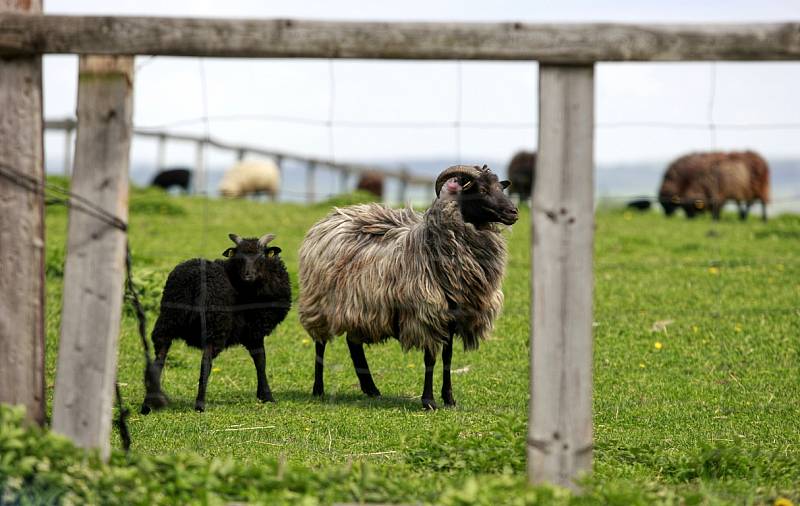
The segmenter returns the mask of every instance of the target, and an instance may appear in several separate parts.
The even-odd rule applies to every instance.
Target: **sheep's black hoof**
[[[315,384],[313,390],[312,395],[316,397],[322,398],[324,395],[324,388]]]
[[[194,409],[198,412],[204,412],[205,410],[205,403],[203,402],[199,402],[199,401],[195,403]]]
[[[427,410],[432,411],[437,409],[437,405],[433,399],[424,399],[423,397],[422,401],[422,405],[425,410]]]
[[[362,388],[362,392],[369,397],[372,398],[380,397],[381,395],[380,391],[374,385],[370,388]]]
[[[270,391],[265,394],[261,394],[257,395],[258,400],[263,403],[270,402],[275,403],[276,401]]]
[[[153,410],[158,410],[165,407],[169,404],[169,398],[162,392],[160,391],[156,393],[151,393],[147,395],[143,403],[141,408],[140,413],[144,415],[149,414]]]
[[[151,411],[151,407],[146,404],[142,404],[140,411],[140,414],[145,415],[149,414]]]
[[[446,392],[442,392],[442,398],[446,407],[452,407],[456,406],[456,402],[453,395],[452,391],[448,391]]]

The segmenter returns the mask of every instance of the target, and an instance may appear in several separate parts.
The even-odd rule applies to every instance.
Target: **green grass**
[[[598,213],[595,243],[594,411],[595,463],[586,498],[571,500],[590,503],[764,503],[782,495],[800,501],[800,338],[800,216],[781,216],[765,224],[755,220],[741,223],[727,215],[723,221],[666,219],[659,213],[634,214],[605,209]],[[506,233],[510,252],[505,285],[506,306],[492,338],[475,353],[454,353],[456,408],[423,413],[419,402],[424,367],[421,352],[403,353],[395,342],[366,350],[382,398],[373,401],[362,396],[343,340],[334,341],[326,355],[326,400],[312,398],[314,352],[294,310],[266,341],[268,378],[278,404],[257,403],[253,365],[244,348],[229,349],[215,361],[204,414],[193,411],[201,353],[176,342],[169,355],[162,383],[173,401],[168,409],[145,416],[133,414],[129,421],[135,455],[143,457],[193,451],[206,459],[231,458],[238,464],[270,470],[278,460],[308,471],[304,476],[329,476],[337,469],[372,469],[380,493],[365,497],[339,483],[342,494],[326,495],[324,500],[450,501],[468,503],[505,493],[510,497],[524,493],[524,442],[528,398],[530,218],[524,209],[518,224]],[[254,236],[275,232],[297,296],[297,251],[306,230],[329,211],[331,202],[312,206],[170,197],[157,192],[137,190],[131,196],[130,236],[136,277],[152,329],[164,280],[174,264],[191,257],[217,258],[229,245],[228,232]],[[47,212],[47,393],[51,403],[57,350],[67,212],[52,205]],[[118,376],[126,403],[137,412],[143,396],[141,347],[131,310],[125,310],[120,341]],[[555,499],[541,490],[537,500]],[[438,368],[434,392],[441,382]]]

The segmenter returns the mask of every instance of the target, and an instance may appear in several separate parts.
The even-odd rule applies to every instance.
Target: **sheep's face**
[[[666,215],[671,216],[680,205],[681,201],[680,197],[678,193],[677,185],[674,181],[665,180],[659,192],[659,201],[663,208]]]
[[[478,225],[482,225],[490,223],[502,223],[506,225],[513,225],[518,220],[518,212],[516,206],[503,191],[511,184],[507,181],[500,181],[485,165],[483,169],[478,169],[475,176],[465,173],[455,173],[445,180],[441,187],[439,199],[454,200],[458,202],[464,221]]]
[[[268,247],[268,243],[275,237],[271,234],[265,235],[258,239],[254,238],[242,238],[235,234],[229,234],[230,238],[237,246],[227,249],[222,255],[228,257],[234,271],[239,279],[246,283],[253,283],[259,281],[259,275],[267,270],[263,268],[268,258],[277,256],[280,252],[280,248],[274,247]]]

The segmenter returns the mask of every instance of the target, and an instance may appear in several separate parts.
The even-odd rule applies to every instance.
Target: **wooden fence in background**
[[[11,13],[0,16],[0,107],[15,111],[14,125],[0,124],[0,161],[41,179],[41,111],[40,54],[50,53],[271,58],[341,58],[479,60],[536,60],[540,61],[538,173],[533,205],[531,393],[528,441],[529,477],[532,482],[546,481],[575,488],[575,477],[592,469],[591,380],[592,359],[593,131],[594,62],[604,61],[800,60],[800,23],[729,25],[665,25],[488,23],[484,24],[329,22],[288,20],[236,20],[128,17],[77,17]],[[42,363],[43,317],[41,292],[43,231],[41,226],[42,198],[1,181],[0,203],[9,195],[27,203],[14,211],[14,220],[0,214],[2,273],[0,277],[0,351],[20,345],[33,352],[18,355],[12,371],[4,370],[11,359],[0,354],[0,400],[28,404],[32,418],[42,421]],[[74,388],[71,401],[84,417],[111,418],[110,408],[89,399],[99,396],[108,381],[93,384],[77,376],[61,380],[63,387],[54,400]],[[93,355],[94,364],[84,363],[83,373],[114,375],[113,358],[107,352]],[[86,349],[107,338],[113,324],[93,335],[62,334],[62,349],[78,338]],[[11,269],[31,273],[22,290],[4,278]],[[122,297],[118,282],[99,283],[108,299]],[[106,202],[99,196],[114,189],[92,184],[84,196]],[[94,161],[88,144],[79,142],[76,158]],[[87,446],[109,447],[105,434],[103,440],[75,438]],[[111,268],[94,271],[96,277],[118,277],[122,274]],[[86,234],[70,226],[69,244]],[[78,123],[78,131],[95,129],[97,125]],[[74,275],[66,272],[65,294],[76,288],[66,285]],[[69,249],[68,267],[80,250]],[[13,322],[6,320],[8,312],[16,312]],[[54,427],[68,424],[55,418]],[[99,165],[84,170],[102,170]],[[33,388],[17,389],[23,383]],[[89,242],[103,239],[91,236]]]
[[[412,187],[425,187],[432,193],[431,178],[413,174],[406,167],[392,168],[384,166],[335,161],[272,149],[254,145],[226,142],[214,138],[197,135],[176,133],[153,129],[133,128],[134,136],[157,139],[157,158],[153,166],[159,171],[166,168],[167,142],[186,142],[195,144],[194,173],[199,181],[206,182],[206,147],[232,152],[239,161],[249,154],[273,158],[283,173],[284,169],[283,161],[292,161],[302,164],[306,173],[304,189],[306,202],[313,202],[320,194],[316,189],[316,169],[321,168],[338,174],[339,193],[351,191],[349,184],[352,178],[367,172],[379,173],[386,179],[397,180],[397,194],[389,199],[401,203],[409,202],[408,190]],[[70,118],[54,120],[46,120],[44,124],[45,130],[64,131],[64,145],[63,166],[65,174],[72,171],[73,132],[77,129],[77,120]]]

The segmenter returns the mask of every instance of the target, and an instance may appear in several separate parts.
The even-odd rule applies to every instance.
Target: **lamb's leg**
[[[144,379],[146,390],[146,395],[141,408],[140,413],[146,415],[153,409],[159,409],[165,407],[169,402],[168,398],[164,393],[161,387],[161,377],[168,352],[172,342],[171,338],[160,337],[154,329],[152,340],[154,344],[155,352],[155,360],[151,370],[145,370],[145,375]],[[156,328],[159,328],[157,323]]]
[[[359,380],[362,392],[370,397],[377,397],[381,395],[373,380],[363,348],[363,344],[353,342],[347,338],[347,343],[352,361]]]
[[[275,402],[269,386],[265,371],[266,360],[265,359],[265,351],[263,345],[251,348],[248,349],[255,366],[257,377],[257,388],[256,397],[262,402]]]
[[[441,395],[446,407],[447,406],[455,406],[456,402],[453,395],[451,381],[451,364],[453,349],[453,336],[451,333],[442,350],[442,361],[443,369]]]
[[[213,359],[216,355],[213,344],[207,344],[203,350],[203,354],[201,362],[200,374],[198,386],[198,391],[195,403],[195,410],[202,413],[205,409],[205,402],[208,379],[212,368],[212,363]]]
[[[750,203],[746,201],[736,201],[740,220],[746,220],[749,212]]]
[[[432,352],[426,349],[424,353],[425,373],[424,386],[421,400],[423,408],[427,410],[433,410],[437,409],[433,396],[432,390],[433,386],[433,374],[436,361],[436,355]]]
[[[319,341],[315,343],[315,377],[313,389],[313,396],[323,397],[324,393],[324,382],[323,378],[324,360],[324,355],[326,344],[324,341],[320,342]]]

